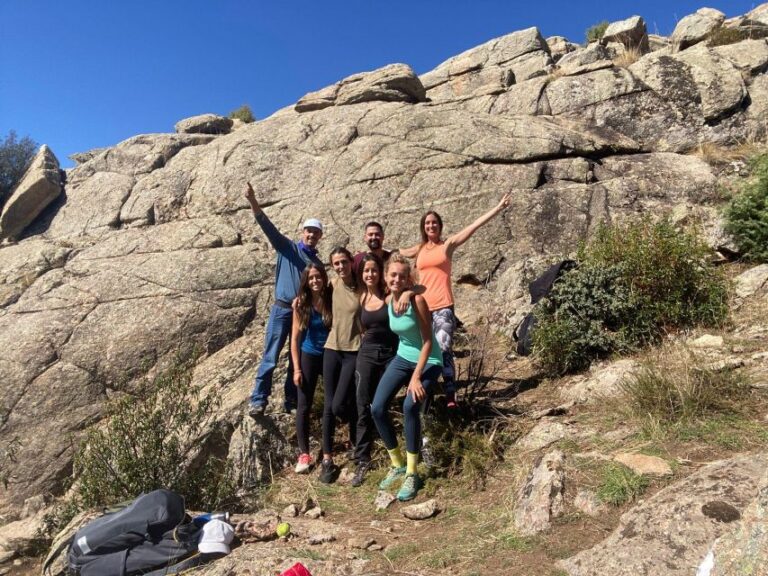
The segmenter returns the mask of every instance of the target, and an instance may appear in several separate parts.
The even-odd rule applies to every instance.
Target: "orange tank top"
[[[448,307],[454,304],[451,286],[451,261],[447,256],[445,242],[430,249],[425,244],[420,250],[417,257],[416,266],[419,273],[419,282],[425,286],[426,290],[423,296],[426,301],[430,311]]]

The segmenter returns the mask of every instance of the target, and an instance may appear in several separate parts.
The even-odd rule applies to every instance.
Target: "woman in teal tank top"
[[[391,460],[391,468],[380,484],[380,489],[388,489],[402,477],[403,481],[397,496],[400,501],[413,500],[422,484],[417,468],[421,439],[421,405],[434,387],[442,369],[442,354],[435,337],[428,307],[422,296],[412,296],[404,313],[396,314],[394,310],[402,297],[409,297],[405,292],[410,285],[411,268],[408,260],[396,253],[391,256],[387,264],[385,278],[391,293],[387,300],[390,328],[398,336],[399,342],[397,354],[387,368],[377,388],[371,408],[372,415]],[[406,453],[405,462],[399,448],[395,431],[389,413],[389,408],[397,392],[407,384],[407,393],[403,406]]]

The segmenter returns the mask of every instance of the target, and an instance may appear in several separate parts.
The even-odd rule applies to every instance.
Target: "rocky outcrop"
[[[514,513],[514,527],[522,535],[532,535],[549,528],[551,521],[562,513],[564,509],[563,494],[565,486],[565,456],[561,451],[555,450],[542,456],[534,466],[518,495]]]
[[[202,114],[179,121],[175,126],[176,133],[197,134],[209,134],[216,135],[229,133],[233,125],[232,119],[213,114]]]
[[[756,494],[768,462],[768,455],[742,456],[710,464],[681,481],[671,485],[639,504],[621,517],[620,524],[609,537],[594,547],[557,564],[571,576],[583,576],[596,574],[659,576],[670,576],[688,574],[699,564],[716,538],[729,534],[740,525],[736,521],[746,509]]]
[[[62,180],[58,160],[48,146],[43,145],[32,160],[25,174],[4,206],[0,215],[0,239],[17,237],[44,209],[60,195],[62,187]]]
[[[338,106],[378,101],[387,102],[404,102],[413,103],[425,101],[425,90],[420,80],[409,66],[404,64],[393,64],[374,71],[352,75],[335,84],[318,91],[310,93],[301,98],[294,107],[297,112],[306,112],[322,109],[331,106]]]
[[[433,101],[446,101],[469,98],[481,95],[504,92],[508,87],[532,78],[546,74],[546,70],[552,61],[549,51],[549,47],[537,28],[529,28],[488,42],[447,60],[430,72],[420,77],[427,91],[428,97]]]
[[[712,32],[721,26],[725,19],[725,14],[717,10],[709,8],[700,8],[696,13],[688,15],[681,19],[676,26],[670,38],[673,51],[683,50],[706,39]]]
[[[642,17],[638,16],[633,16],[624,20],[610,23],[606,29],[601,39],[601,43],[617,42],[622,44],[625,48],[638,50],[642,53],[647,53],[649,50],[648,37],[645,23]]]

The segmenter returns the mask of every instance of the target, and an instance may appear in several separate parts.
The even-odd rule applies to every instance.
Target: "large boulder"
[[[722,25],[725,19],[725,14],[717,10],[709,8],[701,8],[694,13],[686,16],[679,21],[674,30],[670,38],[673,51],[683,50],[706,39],[711,33]]]
[[[371,72],[360,73],[350,76],[335,84],[316,92],[309,93],[300,99],[295,106],[296,112],[306,112],[322,109],[329,106],[356,104],[376,101],[417,103],[425,100],[425,90],[421,82],[410,66],[403,64],[392,64]]]
[[[645,23],[642,17],[638,16],[633,16],[627,19],[610,23],[606,29],[601,39],[601,43],[617,42],[622,44],[625,48],[638,50],[643,54],[649,51],[648,37]]]
[[[740,456],[709,464],[685,479],[668,486],[622,515],[619,525],[609,537],[592,548],[557,564],[571,576],[584,576],[598,574],[609,574],[617,576],[662,576],[689,575],[705,556],[715,539],[730,533],[740,525],[736,521],[754,498],[768,463],[768,454]]]
[[[32,160],[25,174],[4,206],[0,218],[0,239],[17,237],[43,210],[61,194],[62,182],[58,159],[47,145],[43,145]]]
[[[435,69],[421,76],[422,82],[427,90],[428,97],[433,101],[455,100],[490,93],[500,93],[510,86],[538,76],[544,76],[552,62],[547,43],[541,35],[538,28],[533,27],[489,41],[480,46],[471,49],[442,63]]]
[[[514,513],[514,527],[521,535],[533,535],[549,528],[552,520],[564,512],[565,468],[565,456],[560,450],[554,450],[539,458],[529,474],[524,484],[518,493]]]
[[[229,133],[233,125],[233,120],[229,118],[209,113],[195,116],[184,119],[176,123],[175,128],[176,133],[197,134],[209,134],[216,135]]]

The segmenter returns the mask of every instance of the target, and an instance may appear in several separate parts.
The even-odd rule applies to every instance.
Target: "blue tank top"
[[[302,351],[310,355],[319,356],[323,355],[324,347],[330,331],[323,322],[322,315],[313,308],[311,308],[308,326],[304,333],[304,337],[301,346]]]

